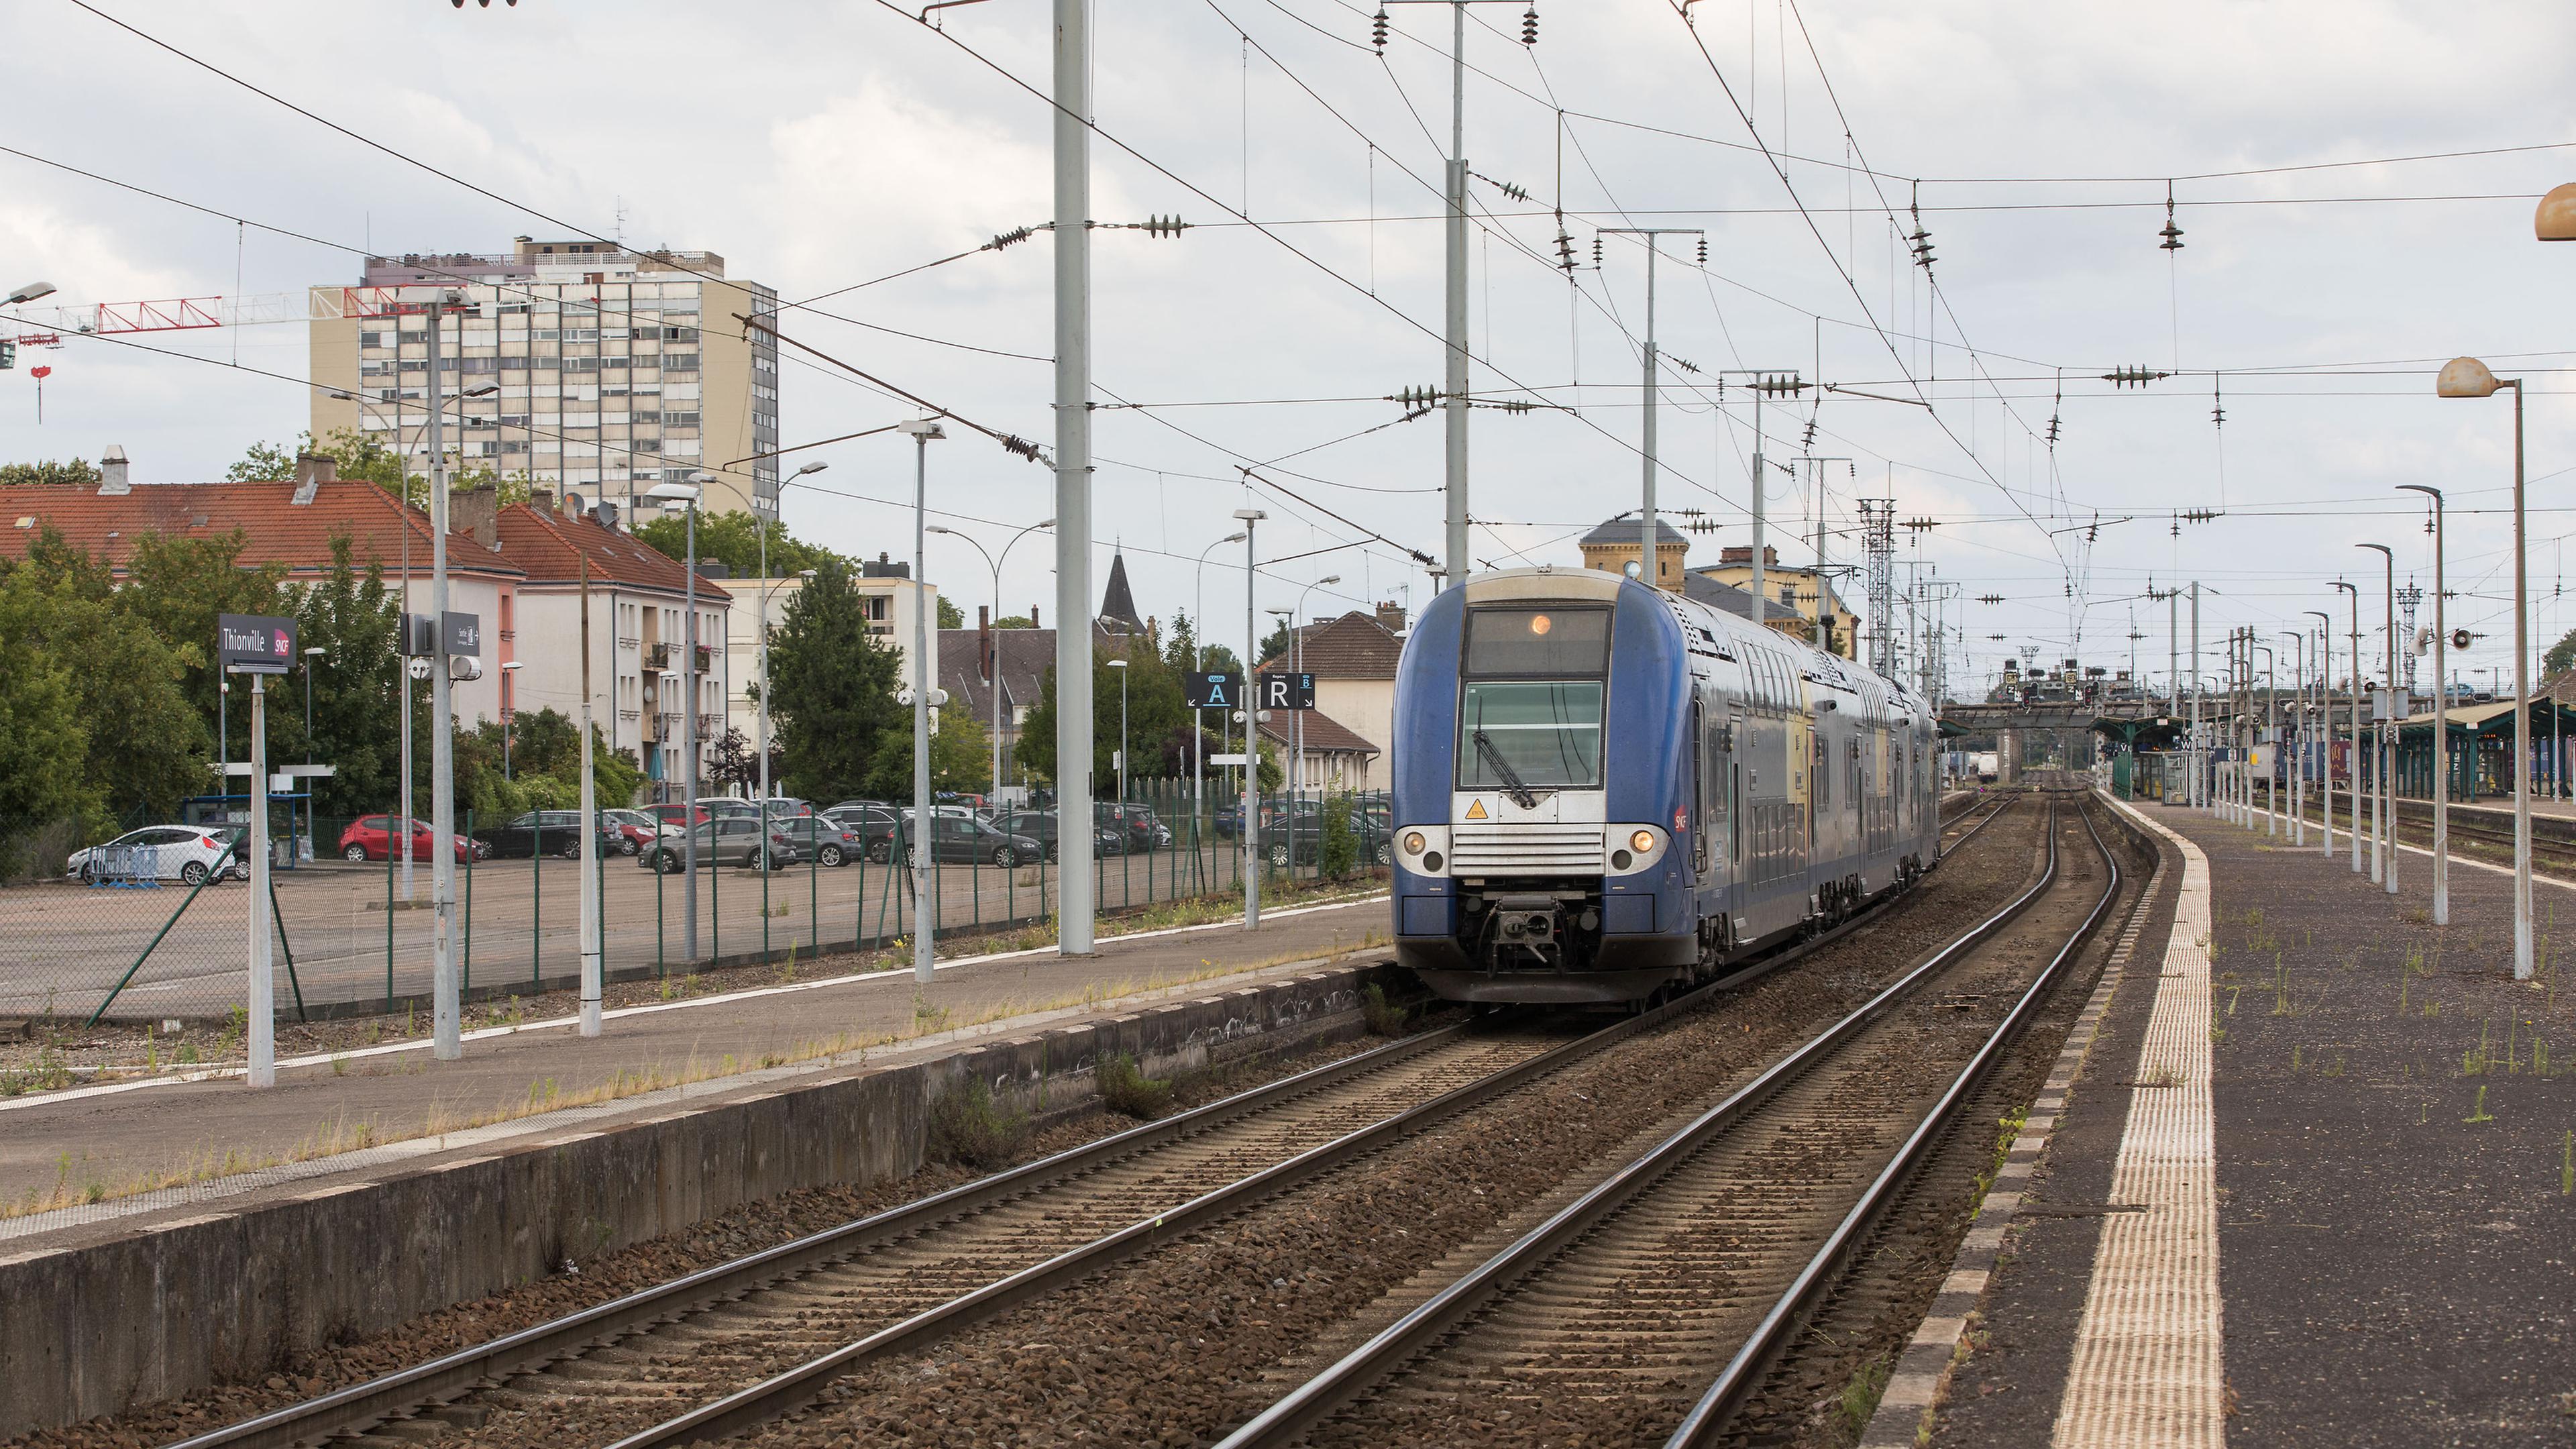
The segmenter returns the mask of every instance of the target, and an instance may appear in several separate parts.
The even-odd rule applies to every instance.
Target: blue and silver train
[[[1937,860],[1936,729],[1923,698],[1899,684],[1730,614],[1604,571],[1539,568],[1491,572],[1436,597],[1409,635],[1397,676],[1392,771],[1395,848],[1394,924],[1399,957],[1440,997],[1473,1002],[1622,1003],[1721,974],[1732,959],[1834,922],[1918,875]]]

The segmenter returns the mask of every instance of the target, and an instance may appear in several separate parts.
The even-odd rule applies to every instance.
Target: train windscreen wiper
[[[1515,803],[1525,810],[1535,809],[1537,797],[1513,768],[1485,731],[1477,729],[1472,732],[1472,738],[1480,756],[1505,783],[1506,792]]]

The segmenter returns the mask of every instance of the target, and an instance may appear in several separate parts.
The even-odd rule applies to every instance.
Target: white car
[[[66,874],[86,882],[128,877],[175,881],[193,887],[205,882],[219,870],[245,881],[249,876],[248,860],[236,851],[242,828],[222,824],[217,826],[156,826],[133,831],[105,843],[75,852],[68,858]]]

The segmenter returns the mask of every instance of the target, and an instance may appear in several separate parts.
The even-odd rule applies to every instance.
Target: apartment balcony
[[[672,666],[676,650],[670,643],[653,643],[645,647],[644,664],[646,668],[656,670],[668,669]]]

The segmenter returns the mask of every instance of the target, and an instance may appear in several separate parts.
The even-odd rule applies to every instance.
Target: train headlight
[[[1649,854],[1655,848],[1655,837],[1652,831],[1645,829],[1638,829],[1629,837],[1629,844],[1632,850],[1638,854]]]
[[[1403,838],[1403,848],[1408,855],[1421,855],[1429,844],[1426,837],[1421,831],[1410,831]]]

